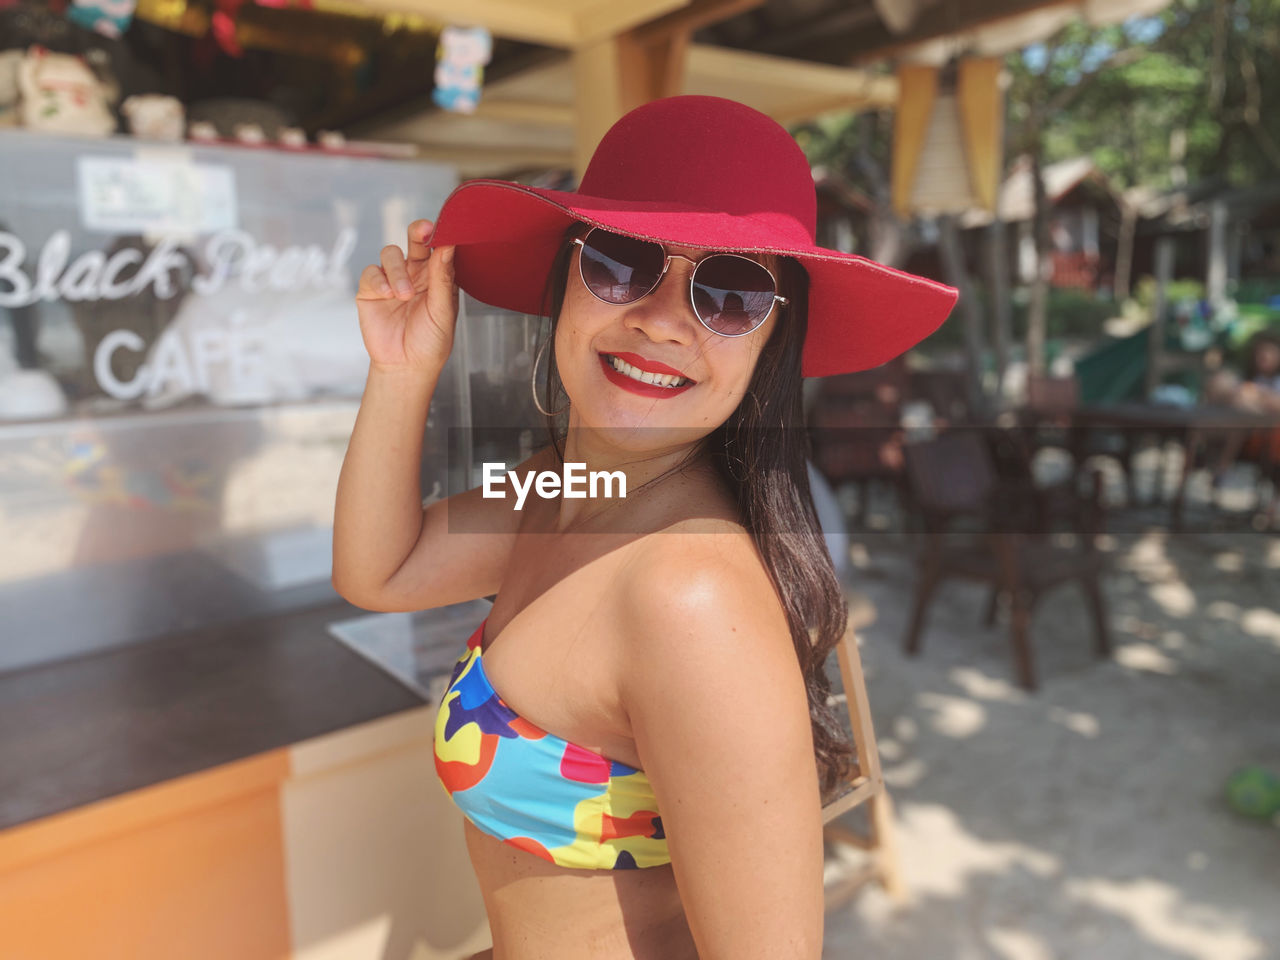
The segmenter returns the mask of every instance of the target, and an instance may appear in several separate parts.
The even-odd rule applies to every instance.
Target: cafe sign
[[[161,239],[145,257],[136,249],[121,249],[108,257],[100,250],[88,251],[70,260],[70,233],[66,230],[55,231],[40,250],[33,275],[22,269],[27,257],[27,246],[14,234],[0,230],[0,308],[22,307],[41,301],[115,300],[140,294],[149,287],[163,300],[180,292],[171,281],[171,271],[193,276],[190,290],[201,296],[215,295],[227,284],[237,284],[243,291],[297,291],[312,287],[341,287],[346,281],[348,263],[357,239],[353,228],[343,228],[328,251],[314,244],[278,248],[256,242],[247,232],[231,228],[214,233],[206,241],[203,273],[173,238]],[[135,266],[137,270],[127,279],[121,279],[122,272]]]
[[[125,247],[109,255],[94,249],[71,258],[71,234],[63,228],[50,235],[35,257],[34,270],[27,272],[28,250],[20,236],[0,230],[0,307],[13,308],[57,300],[72,302],[126,299],[151,290],[157,298],[168,299],[185,292],[173,279],[189,277],[189,291],[200,297],[214,297],[222,293],[300,293],[308,290],[347,289],[349,263],[357,241],[354,228],[341,228],[328,249],[316,244],[277,247],[259,242],[244,230],[229,228],[216,231],[205,240],[199,262],[173,238],[162,238],[146,253]],[[262,338],[243,309],[232,310],[224,327],[202,329],[187,338],[171,327],[157,339],[148,364],[142,365],[132,380],[122,381],[112,373],[111,362],[115,350],[144,351],[148,345],[140,335],[126,328],[108,332],[97,346],[92,362],[96,381],[105,393],[119,399],[134,399],[144,394],[155,395],[170,385],[184,392],[207,392],[211,365],[221,364],[232,382],[251,385],[261,377],[265,360]]]

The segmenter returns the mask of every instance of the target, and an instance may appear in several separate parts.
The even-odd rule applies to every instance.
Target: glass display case
[[[200,626],[300,608],[335,599],[330,582],[332,519],[337,480],[369,366],[352,301],[359,274],[389,242],[403,246],[409,222],[434,215],[458,179],[453,167],[427,163],[237,146],[150,143],[123,136],[93,139],[0,129],[0,402],[0,670],[14,669]],[[472,411],[491,424],[536,424],[528,383],[536,320],[487,307],[464,295],[455,348],[431,405],[421,466],[424,503],[473,485]],[[484,451],[488,459],[509,459],[518,449]]]

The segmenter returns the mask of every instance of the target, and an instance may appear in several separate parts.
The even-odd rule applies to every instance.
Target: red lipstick
[[[659,374],[671,375],[688,378],[683,372],[663,363],[645,358],[630,352],[614,352],[610,354],[615,356],[645,372]]]
[[[605,377],[620,388],[642,396],[663,399],[672,397],[686,391],[694,385],[693,380],[679,387],[666,387],[633,379],[615,370],[608,359],[608,355],[601,353],[599,359]],[[633,355],[616,354],[630,364],[628,357]]]

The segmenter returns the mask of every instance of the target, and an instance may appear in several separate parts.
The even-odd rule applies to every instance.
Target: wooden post
[[[1230,218],[1226,202],[1218,198],[1211,203],[1210,212],[1210,225],[1208,243],[1208,261],[1206,267],[1206,298],[1212,310],[1216,310],[1226,298],[1227,270],[1228,253],[1227,246],[1227,234]]]
[[[997,209],[993,220],[986,230],[987,277],[992,343],[994,352],[996,371],[995,395],[998,403],[1004,396],[1004,381],[1009,359],[1009,348],[1011,337],[1011,318],[1007,256],[1006,225]]]
[[[1009,362],[1009,355],[1012,338],[1012,311],[1010,293],[1007,226],[1004,220],[1001,201],[1004,159],[1007,155],[1009,138],[1008,125],[1001,122],[997,180],[992,209],[993,219],[988,229],[986,238],[987,268],[987,280],[991,328],[990,333],[995,362],[995,398],[997,409],[1003,405],[1005,393],[1005,378]],[[1001,89],[1000,96],[1002,118],[1006,110],[1007,94]]]
[[[1241,264],[1243,252],[1243,247],[1249,227],[1248,222],[1240,222],[1233,219],[1227,234],[1227,241],[1226,274],[1228,290],[1234,294],[1241,276]]]
[[[1162,371],[1163,345],[1165,335],[1166,291],[1174,269],[1175,240],[1171,234],[1157,238],[1155,249],[1156,290],[1150,327],[1147,355],[1147,368],[1144,386],[1148,397],[1159,383]]]
[[[573,51],[573,69],[575,89],[575,131],[574,166],[579,181],[600,139],[616,120],[634,108],[652,100],[679,94],[683,89],[688,46],[694,31],[725,18],[760,5],[764,0],[693,0],[688,5],[626,32],[578,46]]]
[[[969,409],[976,420],[985,415],[985,396],[982,385],[983,353],[982,318],[974,298],[955,215],[947,214],[938,218],[941,256],[948,283],[960,290],[959,303],[964,332],[964,342],[967,359],[967,380]]]
[[[1122,197],[1120,201],[1122,216],[1118,239],[1116,267],[1113,285],[1113,293],[1117,306],[1128,298],[1130,291],[1132,260],[1137,214],[1137,206]]]
[[[575,171],[579,180],[600,140],[616,120],[632,109],[651,100],[676,94],[682,89],[689,34],[683,31],[643,38],[632,31],[574,48],[573,65],[575,92]]]
[[[1045,371],[1045,348],[1048,318],[1048,298],[1053,269],[1053,259],[1049,233],[1050,210],[1042,170],[1041,144],[1037,141],[1032,144],[1029,157],[1033,189],[1034,209],[1031,229],[1035,254],[1035,270],[1031,283],[1031,291],[1027,322],[1026,345],[1028,377],[1042,375]]]
[[[619,42],[618,37],[611,37],[575,48],[572,53],[575,105],[574,163],[576,179],[580,180],[595,149],[603,135],[622,114],[622,90]]]

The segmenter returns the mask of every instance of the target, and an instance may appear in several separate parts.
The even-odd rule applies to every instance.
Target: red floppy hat
[[[532,315],[541,314],[544,286],[565,230],[573,220],[661,243],[708,249],[779,254],[800,260],[809,274],[808,327],[802,357],[803,376],[823,376],[866,369],[892,359],[934,332],[948,316],[959,295],[955,288],[851,254],[816,246],[816,194],[807,157],[789,133],[770,117],[734,100],[713,96],[681,95],[649,101],[620,118],[600,140],[576,191],[560,191],[487,178],[467,180],[452,190],[437,215],[429,247],[455,245],[454,269],[457,286],[484,303]]]

